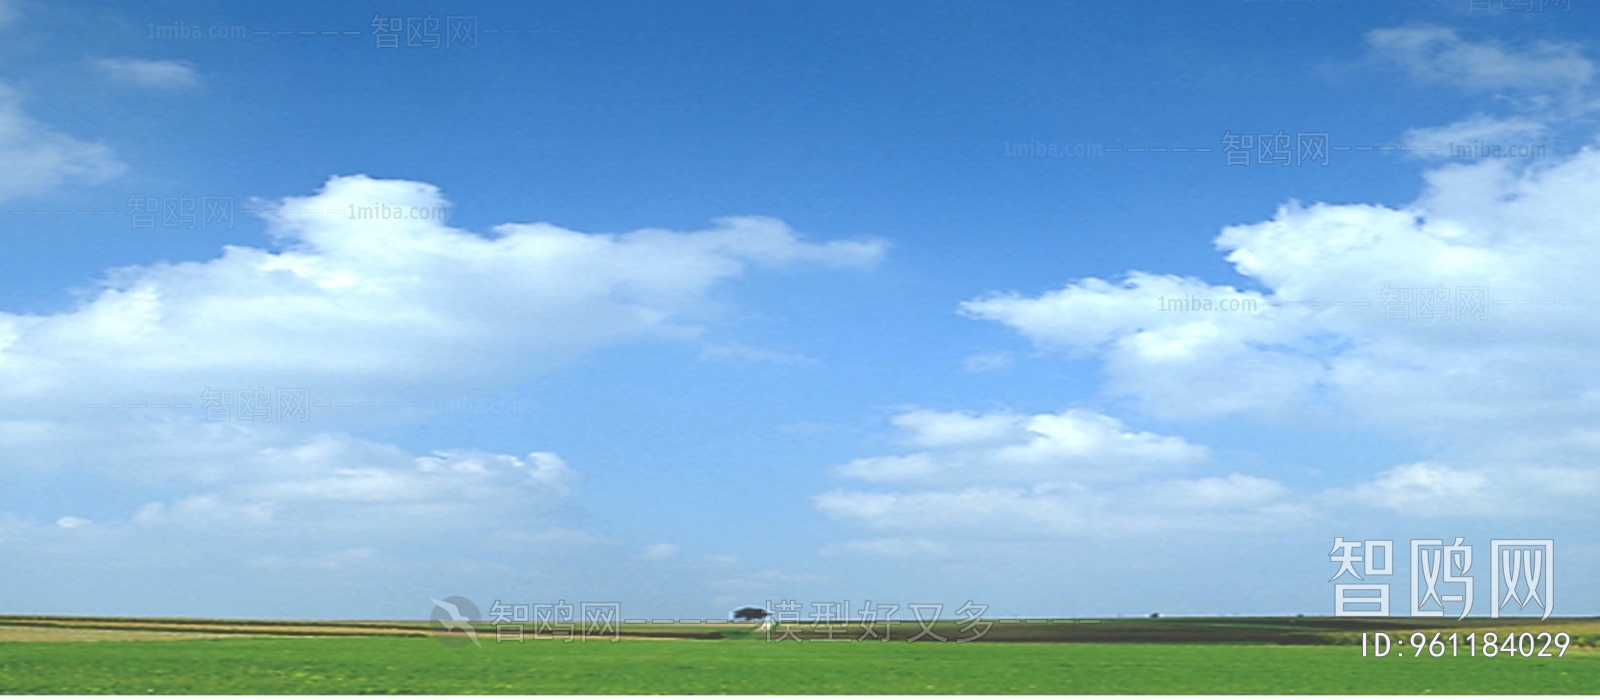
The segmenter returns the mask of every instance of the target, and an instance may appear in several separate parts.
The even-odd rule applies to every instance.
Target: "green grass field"
[[[1311,693],[1315,694],[1470,693],[1600,693],[1600,652],[1574,648],[1563,658],[1412,656],[1362,657],[1359,644],[1007,642],[993,644],[769,642],[747,632],[712,640],[631,639],[566,643],[548,640],[496,643],[490,634],[482,647],[448,647],[427,636],[344,636],[176,638],[165,641],[0,641],[0,692],[97,694],[456,693],[530,694],[653,693],[945,694],[950,693]]]

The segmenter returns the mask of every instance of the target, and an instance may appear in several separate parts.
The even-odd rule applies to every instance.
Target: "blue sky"
[[[708,617],[763,600],[986,604],[998,615],[1332,613],[1332,539],[1469,538],[1486,568],[1490,538],[1555,538],[1561,559],[1559,614],[1594,613],[1600,600],[1577,583],[1600,573],[1595,524],[1600,302],[1588,271],[1600,262],[1595,9],[1579,3],[1508,7],[1494,2],[936,3],[288,3],[264,6],[4,1],[0,11],[0,546],[0,612],[377,618],[425,617],[429,599],[460,594],[481,602],[619,601],[628,616]],[[1327,134],[1328,163],[1229,165],[1225,134]],[[1486,289],[1487,313],[1390,319],[1384,289]],[[207,390],[249,390],[306,403],[306,417],[206,411]],[[1159,310],[1173,297],[1254,304],[1243,310]],[[413,45],[403,26],[432,17],[441,46]],[[1503,146],[1514,158],[1452,152],[1451,144]],[[380,48],[382,19],[401,21],[395,48]],[[406,212],[405,219],[358,218],[355,207]],[[130,202],[151,200],[158,212],[142,221]]]

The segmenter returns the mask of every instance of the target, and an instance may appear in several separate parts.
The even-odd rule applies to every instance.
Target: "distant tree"
[[[733,619],[737,621],[752,621],[763,620],[772,616],[771,612],[759,607],[743,607],[733,612]]]

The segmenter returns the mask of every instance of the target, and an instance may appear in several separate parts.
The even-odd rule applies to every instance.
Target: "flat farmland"
[[[745,624],[626,625],[619,639],[496,641],[492,628],[480,633],[481,646],[441,644],[422,622],[295,622],[42,618],[0,618],[0,692],[96,694],[383,693],[389,694],[800,693],[825,694],[1254,693],[1358,694],[1425,693],[1593,693],[1600,688],[1600,655],[1593,647],[1600,620],[1438,622],[1423,634],[1565,631],[1575,640],[1563,657],[1467,656],[1464,641],[1459,656],[1433,657],[1406,645],[1381,658],[1361,655],[1360,632],[1348,618],[1274,618],[997,622],[979,643],[808,641],[767,642],[769,632]],[[1397,637],[1424,629],[1408,619],[1362,622]],[[810,624],[792,629],[802,636],[813,631]]]

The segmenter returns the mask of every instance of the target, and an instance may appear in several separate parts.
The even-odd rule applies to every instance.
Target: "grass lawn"
[[[0,692],[96,694],[383,693],[675,693],[893,693],[1314,693],[1318,694],[1465,693],[1594,693],[1600,690],[1600,653],[1573,649],[1563,658],[1463,658],[1361,657],[1359,647],[1266,644],[994,643],[986,644],[767,642],[751,640],[635,640],[568,643],[546,640],[450,648],[426,637],[251,638],[164,641],[0,642]]]

